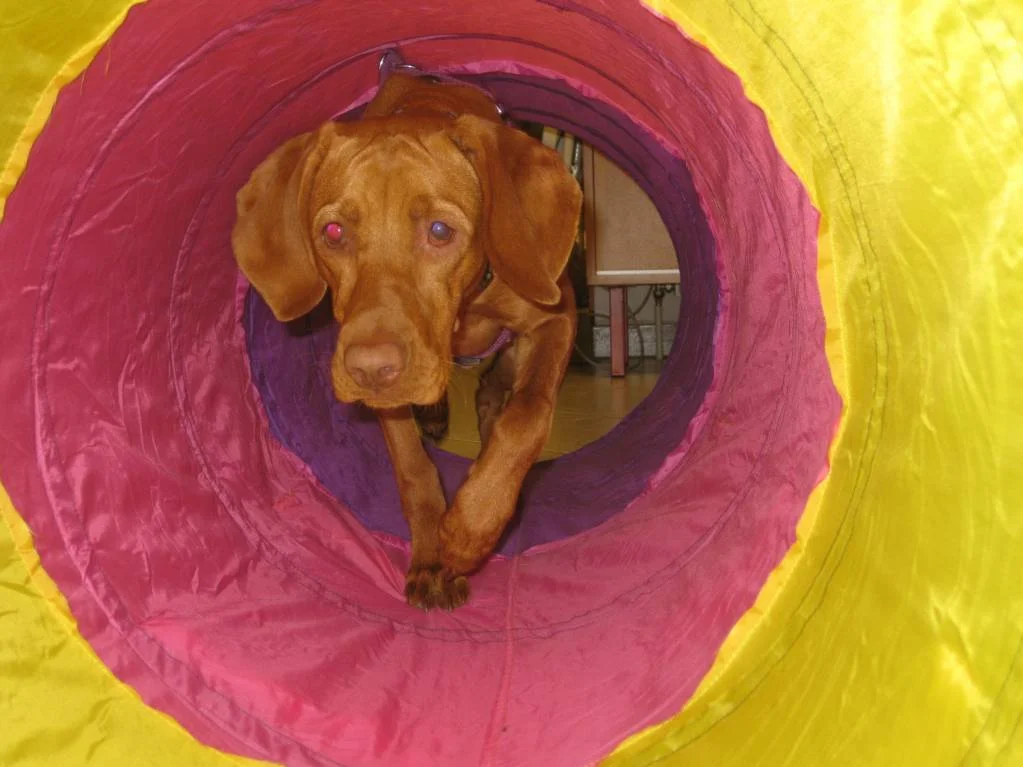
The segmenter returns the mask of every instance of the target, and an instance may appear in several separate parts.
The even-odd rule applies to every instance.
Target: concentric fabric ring
[[[671,35],[679,60],[669,66],[643,46],[607,61],[580,62],[556,50],[566,34],[618,40],[628,29],[583,14],[548,11],[553,27],[513,26],[492,35],[431,35],[420,21],[399,37],[407,57],[435,68],[557,75],[636,118],[673,111],[652,100],[669,96],[682,120],[660,124],[666,146],[683,157],[702,144],[703,158],[691,159],[697,189],[723,211],[711,211],[721,283],[733,294],[718,325],[717,384],[697,429],[666,415],[646,429],[674,435],[638,498],[604,524],[564,541],[533,547],[527,556],[493,562],[475,579],[472,604],[451,617],[416,614],[400,598],[407,547],[371,535],[268,436],[251,388],[236,309],[236,271],[228,246],[234,194],[255,164],[284,139],[367,97],[379,53],[408,22],[400,10],[370,14],[356,35],[320,3],[261,9],[254,3],[169,40],[121,76],[84,80],[80,95],[65,93],[7,210],[7,231],[16,239],[41,216],[37,183],[51,189],[41,214],[56,225],[28,257],[41,271],[30,368],[49,510],[12,482],[16,506],[41,510],[27,516],[48,569],[76,568],[90,597],[79,601],[63,582],[75,611],[95,613],[191,710],[153,695],[156,681],[107,656],[114,670],[208,741],[291,762],[417,763],[425,743],[450,720],[469,723],[430,745],[430,761],[457,764],[470,752],[511,762],[584,763],[600,756],[624,736],[678,708],[698,681],[723,637],[790,544],[800,509],[821,473],[838,410],[822,350],[823,321],[814,294],[814,211],[771,147],[762,116],[743,99],[737,80],[662,22],[640,10],[626,16],[644,36]],[[690,290],[693,333],[683,329],[675,356],[706,376],[715,285],[705,279]],[[179,28],[183,10],[152,2],[133,14],[111,42],[112,60],[123,58],[117,47],[149,44],[154,28]],[[608,73],[632,58],[630,83],[647,83],[646,69],[675,85],[669,93],[623,85]],[[217,76],[255,50],[273,71]],[[685,408],[688,385],[661,396],[660,411]],[[536,709],[578,713],[536,729]],[[693,87],[687,69],[703,66],[714,89]],[[598,695],[609,675],[631,677],[632,683]],[[52,183],[59,167],[69,178],[66,192]],[[580,716],[592,721],[586,733],[569,724]],[[337,43],[341,30],[351,34],[348,53]],[[468,58],[485,43],[488,61]],[[309,364],[300,354],[279,364]],[[217,724],[199,727],[197,711]],[[272,55],[299,46],[301,56]],[[475,695],[458,694],[471,679]],[[222,106],[246,93],[237,109]],[[622,441],[633,452],[643,439]]]
[[[817,291],[816,214],[796,177],[776,153],[763,114],[746,100],[738,80],[668,23],[635,6],[512,0],[495,12],[440,0],[413,8],[247,0],[198,15],[180,4],[155,0],[136,9],[75,87],[64,90],[9,201],[0,227],[0,252],[17,254],[0,291],[0,321],[10,333],[1,356],[0,392],[10,404],[1,429],[0,472],[46,566],[98,657],[201,740],[227,750],[291,764],[585,764],[609,754],[630,733],[664,723],[624,745],[615,760],[650,763],[673,756],[688,763],[935,763],[934,754],[1011,759],[1018,712],[1019,609],[999,610],[1022,568],[1011,527],[991,523],[1011,490],[1000,467],[1017,454],[1008,420],[988,441],[960,443],[984,495],[968,495],[951,470],[936,472],[934,425],[955,423],[956,409],[918,406],[927,435],[887,405],[933,390],[932,381],[997,409],[1011,367],[952,344],[971,374],[937,363],[936,338],[919,328],[941,315],[942,291],[881,278],[898,260],[878,259],[880,225],[894,207],[868,199],[874,162],[847,117],[836,127],[834,90],[812,78],[772,23],[785,16],[735,4],[695,18],[666,5],[749,80],[822,212],[822,284],[830,321],[841,309],[845,346],[832,324],[827,348],[846,399],[834,470],[801,520],[798,545],[789,551],[810,491],[823,478],[839,408],[824,356],[825,329]],[[687,286],[708,300],[688,317],[714,319],[713,380],[695,413],[709,325],[697,325],[675,346],[672,371],[646,412],[592,449],[614,449],[657,465],[609,516],[528,540],[524,533],[476,579],[472,605],[450,616],[412,614],[401,602],[406,546],[390,529],[368,530],[272,432],[251,378],[240,291],[227,240],[235,191],[250,169],[283,139],[364,101],[375,81],[376,55],[398,43],[408,58],[436,70],[511,84],[547,83],[628,118],[634,139],[651,137],[685,163],[713,240],[710,261],[681,258],[707,280]],[[989,206],[974,223],[954,222],[973,245],[999,219],[996,184],[982,186],[980,168],[1019,180],[1018,120],[991,121],[993,149],[941,157],[962,189]],[[896,172],[878,183],[902,205],[909,235],[886,229],[895,255],[931,242],[935,264],[947,255],[918,220],[947,237],[949,230],[899,196]],[[1019,229],[1001,230],[984,251],[994,306],[1000,293],[1020,286],[998,258],[1020,244]],[[662,451],[636,456],[650,412],[667,412],[674,434]],[[837,74],[836,55],[866,38],[825,27],[814,53]],[[985,116],[1011,114],[1004,59],[988,58],[1005,98],[985,103]],[[958,540],[989,551],[993,564],[977,567],[957,550]],[[927,122],[928,131],[967,129],[951,117]],[[910,179],[914,159],[886,158]],[[663,186],[652,188],[663,212],[673,209]],[[919,358],[892,334],[911,332]],[[862,721],[874,736],[850,745]]]

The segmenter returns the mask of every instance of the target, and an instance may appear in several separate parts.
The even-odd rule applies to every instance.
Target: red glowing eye
[[[328,222],[323,228],[323,233],[324,237],[329,244],[336,245],[342,241],[344,234],[344,229],[342,225],[336,222]]]

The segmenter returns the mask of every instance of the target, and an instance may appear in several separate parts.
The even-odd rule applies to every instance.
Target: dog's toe
[[[438,565],[424,567],[412,566],[406,578],[405,596],[409,605],[426,610],[436,609],[451,610],[463,605],[468,599],[469,593],[468,579],[464,576],[457,576]]]
[[[448,428],[448,424],[445,420],[444,422],[426,422],[420,424],[424,436],[433,442],[438,443],[443,440],[447,434]]]

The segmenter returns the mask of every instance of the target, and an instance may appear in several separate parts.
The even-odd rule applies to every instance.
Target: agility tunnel
[[[0,0],[0,201],[0,401],[0,765],[215,765],[263,762],[296,765],[1023,765],[1023,422],[1019,392],[1023,379],[1023,7],[1015,2],[830,3],[549,0],[375,2],[238,0],[233,3]],[[239,276],[230,248],[235,192],[272,148],[329,118],[352,119],[377,88],[379,60],[390,49],[426,70],[464,78],[491,90],[511,117],[554,125],[577,134],[616,161],[652,196],[678,249],[683,303],[675,343],[655,392],[603,439],[533,470],[501,552],[474,579],[471,603],[451,614],[413,611],[401,597],[409,547],[382,441],[373,419],[335,402],[322,373],[337,328],[280,326]],[[434,450],[448,491],[465,475],[465,460]]]

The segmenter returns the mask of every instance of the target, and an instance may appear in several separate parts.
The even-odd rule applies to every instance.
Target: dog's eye
[[[445,243],[451,240],[454,233],[450,226],[441,221],[434,221],[430,226],[429,233],[432,240],[438,243]]]
[[[340,245],[344,238],[344,228],[340,223],[334,222],[330,222],[325,224],[322,231],[324,239],[328,245],[335,246]]]

